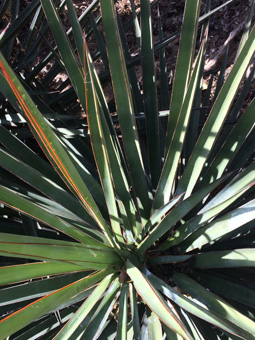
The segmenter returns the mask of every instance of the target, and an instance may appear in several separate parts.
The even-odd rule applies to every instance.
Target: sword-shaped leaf
[[[137,340],[141,340],[140,327],[140,323],[138,311],[138,306],[137,302],[136,291],[133,284],[131,283],[129,283],[129,295],[130,301],[131,317],[133,326],[134,334],[134,339]]]
[[[67,340],[71,337],[75,330],[79,327],[81,323],[101,298],[105,292],[107,288],[113,280],[114,278],[114,274],[110,274],[102,280],[77,311],[73,316],[64,326],[53,339],[56,340]]]
[[[23,308],[6,317],[0,321],[1,332],[1,336],[3,339],[8,337],[12,334],[21,329],[43,315],[50,312],[65,302],[81,292],[89,288],[106,277],[108,275],[113,273],[115,271],[112,269],[106,269],[106,270],[89,276],[72,283],[64,287],[59,289],[54,292],[43,297],[35,301]]]
[[[183,104],[180,110],[178,120],[176,123],[176,128],[173,132],[171,142],[168,149],[166,149],[166,156],[163,168],[159,182],[156,192],[154,200],[153,209],[155,210],[168,202],[172,192],[176,176],[177,169],[179,164],[180,157],[184,143],[185,138],[188,127],[192,106],[199,77],[201,64],[204,48],[205,40],[204,40],[199,52],[196,62],[188,87],[187,92],[183,100]]]
[[[195,0],[193,1],[186,1],[180,43],[178,56],[171,99],[169,118],[167,135],[166,144],[166,152],[168,151],[173,135],[176,130],[176,126],[179,118],[179,114],[185,98],[192,68],[193,59],[195,47],[197,36],[197,31],[200,8],[201,0]]]
[[[144,107],[146,119],[146,127],[148,139],[147,143],[149,160],[151,177],[153,189],[157,187],[161,169],[160,165],[160,151],[159,124],[158,111],[157,94],[156,85],[155,66],[153,45],[152,28],[151,18],[150,1],[146,0],[141,0],[141,30],[142,34],[141,39],[142,66],[143,80],[143,85]]]
[[[121,132],[123,137],[123,141],[125,150],[129,164],[129,168],[132,175],[132,179],[134,183],[134,187],[143,216],[143,218],[148,218],[150,210],[150,203],[148,185],[142,159],[141,151],[139,146],[137,129],[135,121],[134,112],[128,78],[123,52],[121,46],[121,40],[118,32],[118,28],[113,1],[109,0],[100,1],[105,33],[106,44],[108,55],[110,69],[115,97],[116,107],[121,128]]]
[[[144,314],[142,321],[141,334],[141,339],[144,340],[162,339],[162,325],[157,315],[153,312],[147,307]]]
[[[62,60],[68,73],[70,79],[72,83],[80,101],[84,109],[85,107],[85,100],[84,83],[83,78],[82,71],[79,65],[77,58],[74,53],[72,46],[68,38],[55,7],[55,6],[52,0],[43,0],[41,2],[46,16],[48,20],[48,23],[53,33],[57,46],[62,58]]]
[[[213,251],[199,254],[195,255],[194,260],[195,261],[194,265],[199,268],[225,268],[248,267],[255,267],[255,248],[246,248],[244,249],[227,250],[217,251]]]
[[[198,304],[194,301],[188,297],[183,294],[181,294],[178,290],[173,288],[168,285],[163,281],[151,273],[147,270],[144,272],[149,281],[167,297],[172,301],[188,312],[216,326],[221,328],[226,331],[232,334],[236,334],[236,330],[230,323],[223,319],[219,313],[211,312],[209,308],[209,310]]]
[[[120,258],[118,256],[112,249],[110,250],[94,246],[83,245],[79,243],[67,242],[35,237],[10,234],[6,234],[2,233],[0,242],[1,246],[0,250],[0,254],[5,256],[23,258],[45,261],[52,261],[63,262],[80,266],[85,269],[103,269],[109,265],[116,265],[121,264]]]
[[[240,228],[247,223],[255,219],[255,200],[252,200],[247,203],[225,215],[207,224],[191,234],[180,246],[181,250],[187,252],[197,248],[200,249],[205,245],[211,245],[224,236],[231,232]]]
[[[77,196],[84,208],[98,224],[98,225],[106,234],[111,245],[112,243],[112,234],[92,196],[83,180],[81,178],[68,153],[59,139],[54,133],[50,126],[41,114],[7,63],[0,53],[0,68],[7,79],[10,86],[16,96],[20,106],[28,122],[30,127],[38,142],[55,169],[76,197]]]
[[[149,307],[159,318],[162,322],[179,334],[186,340],[190,340],[192,339],[185,328],[182,323],[172,312],[164,300],[150,282],[146,278],[142,272],[128,260],[127,260],[126,264],[127,268],[127,273],[132,280],[135,287],[138,293],[146,303]]]
[[[21,160],[14,157],[4,150],[0,149],[0,165],[21,179],[26,183],[28,183],[35,188],[47,196],[51,198],[61,205],[67,209],[72,211],[76,215],[85,221],[94,223],[91,217],[86,212],[75,198],[68,192],[48,178],[42,173],[28,165],[22,162]]]
[[[54,170],[54,168],[30,149],[26,144],[22,143],[16,136],[11,133],[5,128],[2,126],[0,126],[0,143],[8,149],[10,153],[24,163],[42,173],[45,177],[50,179],[53,182],[62,187],[66,185],[63,182]]]
[[[120,283],[118,278],[116,278],[111,284],[104,296],[104,297],[94,314],[91,319],[84,333],[84,338],[90,340],[94,339],[98,339],[104,328],[108,317],[112,310],[116,301],[119,296],[119,293]]]
[[[218,180],[197,192],[187,199],[183,201],[176,207],[168,213],[164,219],[153,229],[149,235],[144,238],[142,242],[138,246],[136,252],[137,256],[141,255],[157,240],[164,234],[172,229],[175,224],[181,219],[196,205],[206,196],[218,186],[223,180],[223,179]]]
[[[27,303],[26,301],[37,299],[65,286],[76,281],[85,277],[91,274],[91,270],[90,272],[83,272],[71,273],[49,278],[46,280],[30,280],[24,283],[3,288],[0,291],[0,307],[8,306],[9,310],[16,308],[15,304],[23,303]]]
[[[99,112],[101,108],[96,95],[90,62],[90,57],[84,40],[84,56],[85,60],[84,64],[85,70],[84,69],[86,101],[86,110],[88,118],[88,122],[92,147],[98,170],[105,196],[112,227],[116,240],[120,246],[124,244],[121,231],[119,217],[116,202],[111,169],[107,152],[107,146],[105,140]]]
[[[126,282],[124,282],[121,288],[121,292],[119,302],[119,314],[117,331],[116,340],[122,340],[127,338],[127,331],[128,311],[128,283]]]
[[[241,313],[221,298],[209,291],[205,288],[192,279],[185,275],[180,273],[174,273],[173,279],[179,288],[183,290],[187,294],[191,295],[191,296],[199,301],[209,309],[213,315],[214,312],[221,316],[223,320],[228,321],[232,324],[232,326],[236,331],[235,335],[242,337],[244,339],[255,339],[254,332],[255,326],[255,322]]]
[[[169,202],[162,207],[155,211],[146,224],[144,228],[143,232],[144,236],[156,223],[159,223],[164,216],[169,213],[169,212],[174,206],[178,205],[180,201],[183,196],[183,194],[176,197],[175,197]]]
[[[0,185],[0,202],[33,218],[60,231],[78,241],[89,244],[98,244],[97,240],[91,237],[80,230],[73,225],[54,215],[49,212],[45,209],[23,197],[15,191],[8,189]],[[101,233],[98,233],[99,238]]]
[[[62,262],[36,262],[34,263],[28,263],[20,265],[6,266],[0,268],[0,285],[4,285],[9,284],[16,283],[33,279],[47,276],[56,275],[67,273],[73,273],[81,271],[84,271],[84,276],[86,275],[86,271],[79,265]]]
[[[223,123],[228,113],[240,83],[254,53],[255,49],[255,29],[254,27],[229,75],[221,90],[198,139],[197,143],[186,167],[177,189],[177,193],[185,192],[185,197],[187,197],[191,194],[203,168],[209,154],[216,140]]]
[[[208,288],[212,291],[219,295],[226,297],[228,299],[236,301],[246,306],[253,308],[255,307],[255,291],[252,286],[249,286],[249,283],[245,283],[243,279],[237,279],[237,274],[235,279],[231,278],[226,275],[225,276],[220,274],[212,273],[210,271],[206,271],[202,269],[203,270],[195,270],[198,275],[198,279],[199,283]]]
[[[217,154],[213,161],[210,165],[207,172],[203,177],[203,179],[199,185],[200,187],[220,177],[224,172],[227,167],[237,154],[241,147],[248,137],[254,130],[255,124],[255,98],[246,110],[242,115],[233,129],[227,138],[220,150]]]
[[[234,190],[234,187],[231,196],[222,201],[220,199],[214,200],[215,206],[211,205],[211,200],[208,205],[205,205],[198,213],[198,214],[188,221],[180,226],[172,237],[165,242],[164,246],[161,247],[161,249],[166,249],[171,246],[177,245],[187,238],[189,235],[193,233],[200,228],[204,226],[205,223],[220,213],[234,202],[248,190],[252,187],[250,185],[241,190]],[[207,208],[210,204],[210,209]]]

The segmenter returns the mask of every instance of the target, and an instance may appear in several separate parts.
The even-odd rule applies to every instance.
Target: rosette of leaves
[[[132,2],[134,27],[136,32],[138,57],[133,59],[125,39],[125,33],[111,0],[100,0],[101,15],[94,19],[94,11],[97,1],[92,2],[78,20],[71,1],[33,1],[21,14],[17,12],[1,36],[0,75],[2,92],[0,138],[0,182],[1,219],[0,254],[1,312],[0,339],[245,339],[254,339],[255,321],[254,267],[255,263],[254,234],[255,205],[253,185],[255,176],[254,145],[255,104],[253,99],[242,108],[252,77],[242,83],[255,51],[255,30],[248,19],[236,60],[226,80],[222,78],[226,68],[227,56],[220,71],[217,91],[210,109],[206,109],[211,88],[202,96],[201,89],[209,17],[216,11],[209,11],[200,18],[200,0],[186,1],[169,111],[169,90],[165,70],[164,40],[159,22],[160,42],[154,47],[151,26],[150,1],[141,0],[140,22]],[[36,65],[36,58],[49,28],[56,42],[45,60]],[[68,75],[68,81],[54,93],[48,90],[50,81],[63,69]],[[30,28],[21,50],[13,52],[16,35],[28,22]],[[154,50],[159,50],[161,91],[156,88]],[[110,75],[115,101],[108,104],[102,88],[109,80]],[[66,32],[60,18],[60,11],[66,5],[72,29]],[[86,42],[92,33],[96,36],[100,49],[91,55]],[[53,56],[55,61],[48,75],[41,79],[38,73]],[[94,64],[100,54],[105,66],[105,74],[99,78]],[[134,66],[140,56],[143,82],[138,85]],[[79,120],[70,112],[78,106],[86,117]],[[10,3],[4,0],[1,9],[2,16]],[[104,41],[98,27],[102,17]],[[198,49],[198,29],[202,38]],[[82,21],[90,15],[90,22]]]

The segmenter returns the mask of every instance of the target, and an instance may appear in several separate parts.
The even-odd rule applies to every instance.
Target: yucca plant
[[[97,1],[92,2],[78,20],[71,0],[60,1],[43,0],[31,2],[19,15],[19,2],[4,1],[1,6],[1,17],[9,7],[13,9],[13,17],[1,35],[0,74],[1,86],[0,167],[0,209],[1,302],[0,339],[201,339],[255,339],[255,288],[254,271],[255,261],[254,234],[255,202],[253,185],[255,178],[254,147],[255,101],[243,103],[254,73],[244,79],[255,50],[255,28],[251,29],[249,17],[235,63],[227,79],[222,81],[226,66],[222,67],[219,78],[218,95],[208,101],[212,90],[209,82],[207,92],[202,95],[201,90],[209,19],[219,8],[210,11],[209,0],[206,14],[200,16],[200,0],[186,0],[174,81],[170,89],[166,76],[164,46],[179,34],[164,39],[160,23],[160,42],[153,46],[150,6],[160,1],[141,0],[141,13],[137,14],[131,0],[137,44],[134,50],[138,54],[134,58],[124,37],[128,26],[123,28],[112,0],[100,0],[101,15],[96,11]],[[69,78],[54,91],[49,87],[55,76],[65,70]],[[50,39],[49,28],[57,44],[47,48],[48,54],[38,62],[42,46]],[[65,5],[72,28],[67,33],[59,18]],[[155,81],[155,53],[158,49],[161,68],[159,90]],[[107,102],[103,86],[112,83],[114,101]],[[100,49],[89,54],[89,38],[94,35]],[[143,83],[138,85],[135,69],[141,59]],[[100,59],[106,70],[99,77],[95,66]],[[15,46],[20,29],[23,33],[22,48]],[[42,78],[41,71],[50,61],[51,69]],[[77,110],[85,113],[82,119],[77,119]],[[102,16],[104,39],[99,28]],[[202,37],[199,44],[198,31]]]

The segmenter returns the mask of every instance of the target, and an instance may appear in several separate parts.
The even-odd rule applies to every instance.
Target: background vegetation
[[[132,21],[123,25],[112,0],[94,1],[77,16],[77,10],[72,1],[35,0],[24,5],[18,1],[4,0],[0,6],[0,17],[3,21],[0,43],[1,118],[0,133],[0,251],[1,258],[0,279],[0,339],[239,339],[255,339],[254,272],[255,260],[254,235],[255,201],[253,185],[255,176],[254,147],[255,104],[250,92],[254,74],[255,29],[252,24],[254,1],[250,3],[248,15],[230,73],[224,76],[229,61],[227,47],[219,69],[214,67],[205,73],[205,65],[209,20],[232,1],[227,1],[215,8],[208,1],[186,0],[181,30],[165,38],[159,14],[158,21],[159,41],[154,44],[150,9],[161,2],[142,0],[139,8],[131,1]],[[180,36],[179,47],[173,82],[169,84],[165,47]],[[130,29],[134,35],[135,43],[129,44]]]

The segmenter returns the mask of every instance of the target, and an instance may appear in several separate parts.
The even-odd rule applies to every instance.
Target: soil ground
[[[213,15],[210,20],[205,67],[206,72],[220,67],[228,44],[229,45],[228,68],[226,75],[228,74],[234,61],[241,37],[242,37],[243,29],[250,12],[252,0],[235,0],[231,1],[225,0],[211,0],[211,11],[229,1],[229,4]],[[152,8],[152,26],[154,39],[154,43],[159,42],[158,21],[158,15],[160,14],[165,39],[170,36],[175,32],[180,31],[182,23],[185,3],[185,0],[159,0]],[[167,70],[170,84],[173,77],[178,49],[179,39],[176,40],[166,45],[165,49],[167,64]],[[124,27],[132,19],[132,12],[130,0],[119,0],[116,4],[117,9]],[[84,1],[74,0],[78,12],[82,12],[92,1]],[[134,30],[130,29],[127,36],[128,42],[131,50],[136,43]],[[202,0],[201,5],[201,16],[206,12],[207,0]],[[140,10],[140,0],[133,0],[136,8],[136,13],[139,14]],[[139,76],[140,70],[138,66],[137,70],[138,76],[138,80],[141,81],[141,77]],[[93,50],[93,38],[90,45]],[[157,53],[156,56],[156,67],[157,65]],[[151,4],[156,2],[151,0]],[[100,62],[99,64],[99,73],[100,71]],[[205,77],[205,83],[208,81]]]
[[[214,9],[223,4],[228,2],[229,4],[213,15],[210,20],[209,35],[208,39],[205,70],[208,71],[219,68],[226,50],[226,46],[229,44],[229,50],[228,65],[230,70],[236,54],[242,34],[244,25],[248,17],[253,0],[211,0],[211,9]],[[163,28],[164,39],[170,36],[174,33],[180,31],[184,12],[185,0],[149,0],[153,3],[157,3],[152,7],[152,23],[154,43],[159,42],[158,21],[159,14],[160,16]],[[165,49],[167,64],[167,71],[170,85],[173,77],[178,49],[179,38],[166,45]],[[117,11],[124,26],[132,20],[132,13],[130,0],[118,0],[116,4]],[[78,16],[91,4],[92,0],[73,0]],[[136,53],[135,49],[136,39],[132,24],[127,34],[127,38],[130,49],[134,49],[134,54]],[[53,90],[58,88],[58,86],[66,80],[67,75],[63,73],[57,75],[57,76],[52,84]],[[67,31],[70,26],[67,9],[60,14]],[[95,38],[91,37],[89,41],[89,45],[91,52],[98,50]],[[205,14],[207,0],[201,0],[201,15]],[[138,16],[140,11],[140,0],[133,0]],[[98,60],[97,64],[99,73],[104,72],[102,61]],[[21,9],[31,3],[31,0],[24,0],[20,2]],[[52,65],[47,65],[42,72],[42,77],[46,76],[49,69]],[[46,47],[39,56],[38,62],[48,53]],[[17,42],[17,50],[22,44],[22,35]],[[137,67],[138,80],[141,81],[140,68]],[[53,39],[49,32],[48,43],[52,40],[52,45],[54,45]],[[99,10],[94,10],[95,17],[99,14]],[[157,53],[156,56],[156,69],[157,67]],[[101,29],[103,30],[102,24]]]

